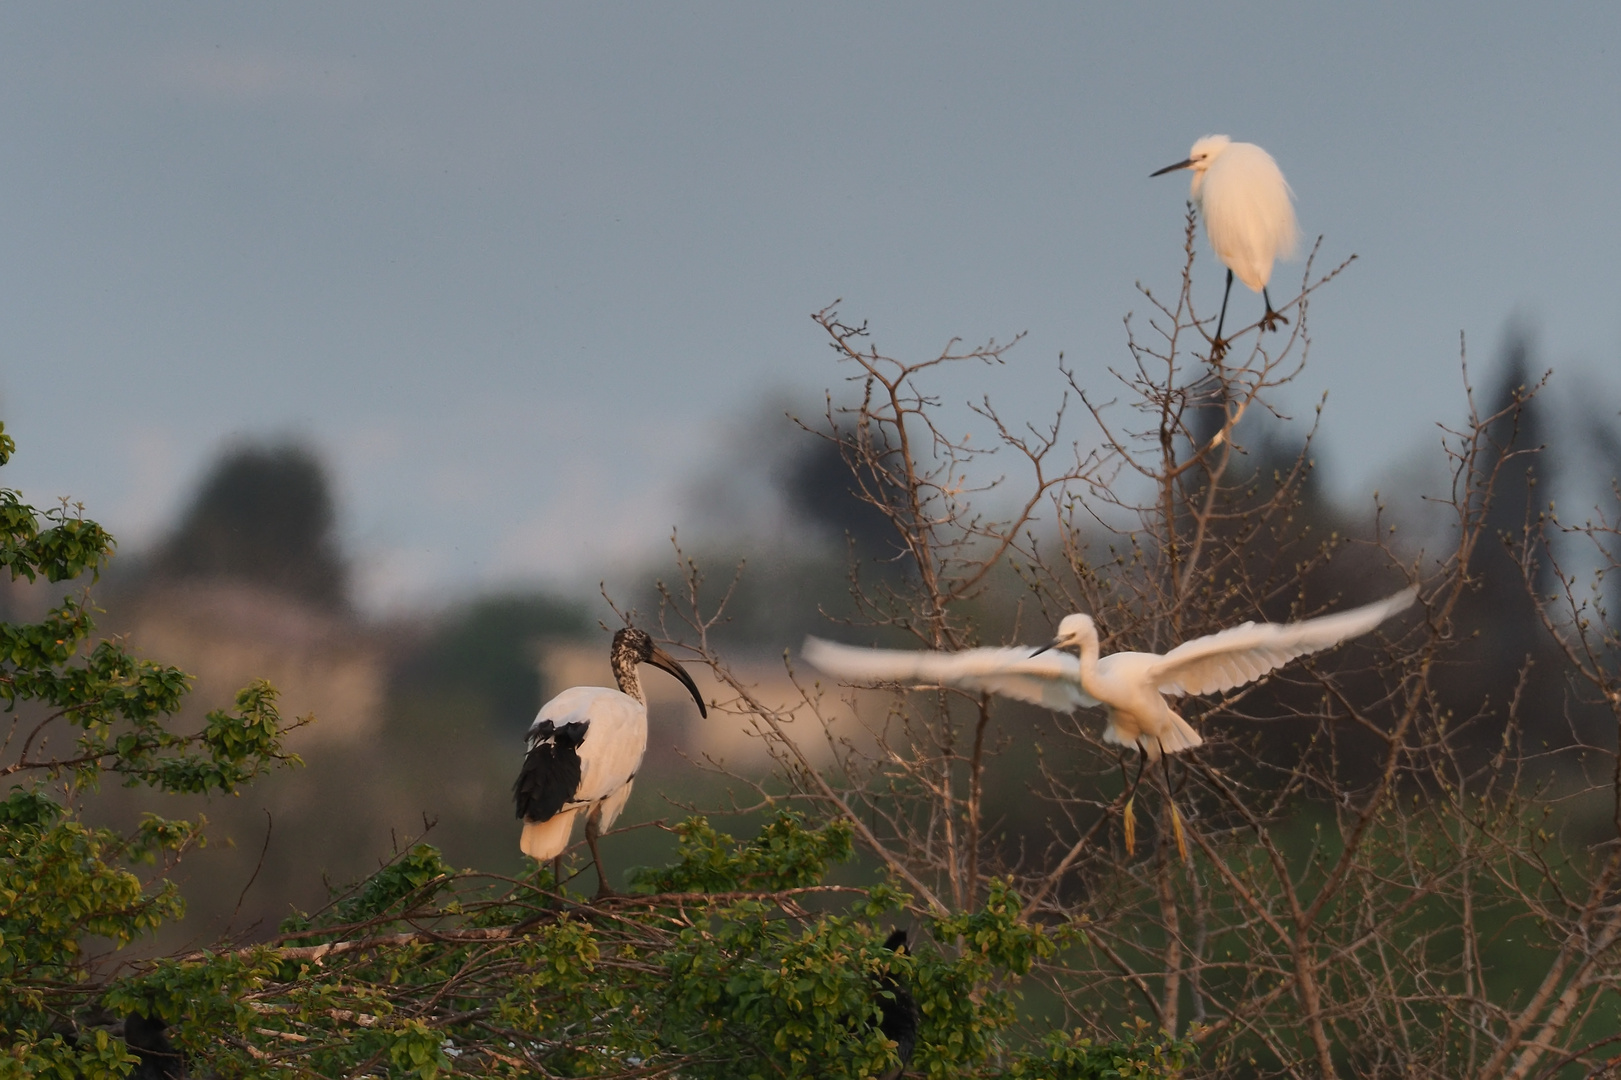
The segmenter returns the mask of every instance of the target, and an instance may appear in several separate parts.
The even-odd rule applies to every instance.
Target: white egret
[[[587,810],[585,835],[599,876],[598,896],[611,895],[597,844],[599,832],[611,826],[627,801],[646,748],[647,710],[637,665],[648,662],[672,674],[685,685],[705,717],[708,713],[697,687],[679,663],[654,644],[647,632],[627,627],[614,634],[610,660],[618,689],[582,685],[564,690],[541,707],[527,734],[525,761],[513,789],[517,814],[524,822],[520,845],[524,853],[539,861],[558,860],[568,844],[576,814]]]
[[[1202,736],[1167,704],[1166,697],[1220,692],[1249,683],[1293,659],[1329,648],[1371,630],[1412,603],[1417,589],[1410,588],[1380,601],[1347,611],[1288,624],[1250,622],[1180,644],[1166,653],[1120,652],[1101,657],[1098,634],[1091,616],[1076,613],[1063,618],[1053,642],[1032,654],[1027,648],[977,648],[954,653],[907,650],[864,649],[807,638],[803,657],[819,670],[848,682],[900,682],[999,694],[1061,711],[1100,705],[1106,709],[1105,742],[1136,747],[1148,760],[1202,745]],[[1055,651],[1069,648],[1078,648],[1079,657]]]
[[[1213,346],[1218,356],[1226,349],[1221,335],[1234,274],[1251,290],[1262,294],[1267,311],[1261,321],[1262,329],[1271,330],[1287,319],[1273,310],[1267,288],[1274,261],[1294,254],[1298,240],[1298,228],[1292,204],[1292,191],[1273,158],[1257,145],[1231,141],[1227,135],[1209,135],[1194,142],[1187,159],[1151,173],[1151,177],[1183,169],[1193,170],[1190,197],[1199,208],[1212,249],[1228,269],[1225,292]]]

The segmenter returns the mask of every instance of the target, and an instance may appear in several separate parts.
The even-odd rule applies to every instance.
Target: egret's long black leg
[[[1129,783],[1123,793],[1125,800],[1122,810],[1122,821],[1125,847],[1128,855],[1134,854],[1135,844],[1135,827],[1134,802],[1136,790],[1140,784],[1147,761],[1146,751],[1139,745],[1139,767],[1135,776]],[[1125,782],[1126,770],[1123,752],[1119,760],[1123,782]]]
[[[1275,331],[1278,323],[1288,324],[1289,320],[1274,310],[1270,302],[1268,290],[1263,286],[1263,297],[1266,308],[1266,313],[1261,322],[1262,330]]]
[[[561,891],[562,885],[561,867],[563,856],[560,852],[552,861],[552,865],[554,881],[554,887]]]
[[[1212,360],[1219,360],[1225,353],[1228,344],[1222,337],[1226,312],[1234,275],[1230,268],[1227,273],[1223,303],[1219,317],[1216,333],[1212,343]]]
[[[598,847],[598,840],[600,824],[600,806],[593,808],[587,819],[585,834],[599,877],[599,888],[596,895],[598,899],[618,895],[609,885]]]
[[[1148,759],[1146,753],[1139,748],[1139,767],[1134,777],[1128,782],[1124,756],[1122,752],[1119,761],[1123,784],[1125,784],[1125,794],[1128,799],[1134,797],[1137,788],[1140,784]]]

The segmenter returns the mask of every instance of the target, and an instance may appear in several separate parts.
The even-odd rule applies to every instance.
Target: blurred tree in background
[[[244,446],[229,452],[213,468],[176,529],[153,554],[150,570],[156,578],[171,580],[232,580],[261,586],[330,610],[348,607],[347,575],[337,534],[335,509],[325,469],[313,453],[293,443],[274,446]]]
[[[875,500],[894,499],[891,476],[854,470],[836,441],[820,438],[800,440],[795,451],[780,467],[777,478],[781,495],[795,522],[814,531],[818,540],[844,548],[863,565],[885,573],[905,572],[906,555],[887,517],[875,506]],[[881,431],[867,432],[867,440],[884,438]],[[877,452],[880,458],[893,452],[892,448],[880,447]]]
[[[563,687],[544,687],[541,678],[541,652],[547,640],[580,637],[592,628],[583,604],[541,593],[487,595],[442,614],[417,647],[408,650],[400,663],[399,681],[401,692],[422,693],[459,700],[463,706],[483,710],[499,731],[526,730],[542,702]]]
[[[1470,569],[1472,587],[1460,604],[1460,617],[1482,631],[1472,665],[1489,680],[1489,692],[1501,701],[1511,695],[1523,674],[1540,679],[1557,671],[1557,661],[1532,674],[1536,659],[1552,660],[1553,643],[1543,631],[1539,610],[1552,584],[1552,564],[1540,549],[1540,522],[1553,497],[1556,463],[1546,445],[1544,376],[1531,370],[1531,342],[1522,329],[1511,327],[1504,341],[1492,385],[1485,395],[1486,412],[1495,419],[1488,425],[1481,467],[1491,478],[1490,489],[1480,493],[1476,510],[1482,519],[1483,544]],[[1536,724],[1536,735],[1564,742],[1567,738],[1557,722]],[[1552,688],[1543,684],[1535,696],[1541,698]]]

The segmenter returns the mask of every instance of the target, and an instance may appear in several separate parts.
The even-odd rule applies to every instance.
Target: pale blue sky
[[[1264,145],[1295,187],[1302,226],[1333,261],[1355,251],[1360,262],[1313,307],[1315,357],[1298,402],[1330,391],[1323,457],[1336,493],[1365,493],[1435,439],[1430,424],[1459,416],[1458,332],[1484,368],[1511,317],[1523,320],[1566,385],[1613,403],[1621,326],[1615,187],[1621,164],[1621,9],[1611,5],[991,5],[387,5],[11,5],[0,17],[0,411],[22,450],[0,479],[37,501],[72,493],[136,549],[169,521],[212,455],[232,439],[293,433],[313,440],[332,464],[371,606],[407,603],[461,587],[532,580],[588,592],[603,569],[702,521],[686,493],[718,456],[730,421],[773,393],[813,398],[840,377],[807,314],[838,297],[894,351],[922,355],[947,340],[1030,333],[1007,368],[947,385],[959,401],[988,390],[1011,417],[1037,417],[1058,386],[1052,361],[1061,350],[1088,381],[1123,358],[1121,315],[1144,308],[1132,284],[1175,285],[1185,177],[1147,179],[1210,131]],[[1205,304],[1216,304],[1221,279],[1206,260]]]

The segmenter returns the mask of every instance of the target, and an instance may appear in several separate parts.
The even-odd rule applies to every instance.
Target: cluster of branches
[[[664,596],[664,635],[710,665],[729,692],[716,705],[761,737],[780,767],[755,785],[771,814],[757,837],[737,842],[696,818],[679,827],[678,861],[638,875],[635,896],[587,906],[543,870],[526,881],[453,870],[427,845],[409,846],[375,876],[264,941],[121,965],[85,960],[90,935],[124,944],[182,909],[165,872],[196,840],[196,823],[150,819],[130,836],[84,825],[76,807],[104,776],[168,791],[227,792],[291,758],[272,688],[258,683],[192,733],[172,728],[186,677],[94,639],[89,601],[69,599],[38,624],[0,624],[0,688],[11,724],[0,767],[14,784],[0,811],[0,1075],[121,1075],[183,1059],[197,1075],[880,1076],[901,1065],[878,1020],[904,987],[920,1008],[914,1073],[936,1076],[1169,1076],[1193,1061],[1208,1075],[1452,1075],[1497,1078],[1598,1075],[1617,1062],[1621,860],[1620,639],[1602,599],[1621,550],[1614,513],[1573,525],[1532,506],[1522,425],[1537,387],[1522,389],[1445,432],[1447,530],[1407,543],[1376,499],[1359,521],[1342,518],[1313,492],[1311,438],[1285,452],[1265,423],[1306,370],[1309,302],[1340,270],[1304,277],[1284,335],[1239,331],[1240,349],[1216,358],[1192,300],[1194,220],[1189,214],[1181,284],[1168,302],[1150,293],[1147,330],[1128,322],[1129,362],[1100,380],[1059,364],[1058,407],[1039,425],[1007,423],[986,398],[971,406],[985,431],[967,439],[927,382],[950,365],[1003,365],[1009,345],[949,348],[921,363],[893,359],[830,308],[816,317],[857,392],[809,427],[843,456],[851,489],[894,534],[888,566],[851,565],[852,635],[937,649],[1043,638],[1061,615],[1081,609],[1098,617],[1109,650],[1159,650],[1246,619],[1304,618],[1419,583],[1421,604],[1382,632],[1225,696],[1186,704],[1205,745],[1146,771],[1101,740],[1097,717],[1056,715],[957,691],[846,693],[794,670],[799,700],[785,707],[732,672],[711,637],[727,616],[694,560]],[[14,574],[63,582],[96,572],[113,540],[69,508],[42,513],[0,490],[0,561]],[[828,886],[828,867],[858,852],[880,883]],[[1492,615],[1512,607],[1535,633],[1492,636]],[[916,948],[899,954],[880,945],[893,923],[908,922]],[[1043,1007],[1021,1012],[1014,988],[1034,979]],[[1077,440],[1064,429],[1072,405],[1091,434]]]
[[[70,599],[37,623],[0,623],[0,686],[11,724],[0,766],[13,783],[0,806],[0,1080],[21,1077],[555,1076],[733,1078],[897,1075],[904,1046],[912,1067],[937,1076],[1035,1077],[1160,1076],[1176,1069],[1189,1048],[1139,1032],[1101,1042],[1067,1031],[1025,1047],[1006,1040],[1017,1011],[1009,986],[1063,940],[1022,919],[1019,897],[1006,881],[989,885],[973,907],[906,918],[913,898],[884,881],[867,887],[826,884],[829,867],[853,855],[850,824],[776,812],[751,840],[737,841],[696,817],[677,827],[677,861],[636,874],[634,895],[588,905],[543,869],[526,880],[455,870],[428,844],[408,845],[373,876],[334,897],[322,911],[290,917],[268,941],[228,941],[180,955],[128,960],[118,949],[184,912],[170,870],[200,839],[202,822],[146,817],[130,834],[87,824],[80,814],[103,778],[170,792],[230,794],[267,769],[292,764],[273,688],[259,682],[241,691],[235,712],[211,712],[199,731],[179,731],[176,717],[189,680],[178,670],[132,657],[118,641],[95,642],[92,604]],[[74,509],[41,512],[0,488],[0,555],[14,576],[64,581],[95,574],[111,552],[112,538]],[[885,938],[897,918],[907,922],[914,946],[898,950]],[[0,465],[13,448],[0,427]]]
[[[919,363],[889,358],[832,309],[816,316],[858,393],[808,428],[840,449],[856,495],[890,522],[902,573],[851,573],[855,637],[941,649],[1044,639],[1063,613],[1090,611],[1105,629],[1105,651],[1157,651],[1244,620],[1305,618],[1420,584],[1419,607],[1378,634],[1224,696],[1186,703],[1206,745],[1133,778],[1129,752],[1102,744],[1098,717],[1053,715],[959,691],[840,692],[793,669],[801,700],[778,708],[728,668],[709,638],[727,615],[694,560],[665,595],[666,634],[684,641],[730,687],[729,709],[763,739],[781,767],[763,791],[849,825],[863,847],[935,917],[972,909],[1008,881],[1026,898],[1020,920],[1067,934],[1067,945],[1034,969],[1063,1011],[1057,1025],[1103,1037],[1132,1021],[1193,1042],[1208,1075],[1451,1075],[1496,1078],[1596,1075],[1620,1061],[1621,775],[1617,638],[1599,587],[1621,552],[1614,514],[1573,527],[1523,501],[1536,449],[1517,437],[1535,385],[1483,410],[1465,378],[1469,417],[1440,441],[1451,476],[1444,531],[1408,544],[1376,497],[1360,520],[1341,519],[1314,494],[1310,437],[1286,453],[1273,438],[1281,393],[1304,375],[1311,298],[1345,268],[1305,274],[1284,334],[1239,333],[1248,346],[1217,357],[1193,302],[1194,220],[1190,210],[1181,286],[1169,301],[1144,290],[1152,310],[1145,333],[1128,320],[1129,364],[1109,369],[1110,391],[1059,362],[1066,392],[1050,422],[1010,424],[985,399],[973,406],[989,438],[954,438],[928,379],[940,366],[1002,362],[1006,345],[948,349]],[[1514,604],[1537,624],[1537,639],[1494,636],[1493,614]],[[1067,406],[1078,400],[1094,436],[1079,442],[1061,436]],[[1555,540],[1585,537],[1592,552],[1566,569]],[[1539,595],[1550,566],[1558,588]]]
[[[680,827],[680,859],[671,867],[640,872],[635,894],[589,905],[552,884],[546,871],[529,881],[454,870],[427,844],[410,845],[377,874],[315,914],[290,918],[270,941],[169,958],[98,989],[108,1009],[159,1018],[174,1029],[176,1052],[222,1076],[398,1075],[680,1077],[881,1075],[893,1068],[896,1044],[884,1035],[878,1017],[902,984],[931,1004],[931,1025],[967,1033],[968,1039],[929,1038],[922,1059],[937,1071],[970,1076],[1012,1013],[1005,995],[975,993],[991,973],[1024,970],[1048,945],[1043,934],[1018,922],[1016,899],[997,897],[980,913],[928,927],[946,938],[975,934],[984,945],[964,955],[888,951],[874,929],[907,899],[892,891],[823,885],[828,862],[850,856],[849,830],[835,823],[814,830],[781,813],[755,839],[740,843],[697,818]]]

